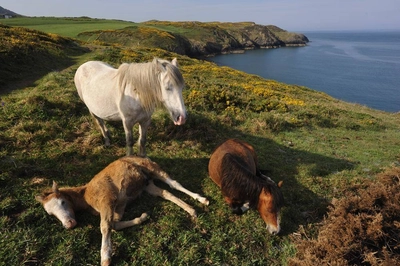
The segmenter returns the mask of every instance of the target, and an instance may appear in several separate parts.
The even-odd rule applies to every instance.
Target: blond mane
[[[149,113],[153,112],[155,108],[159,106],[162,100],[162,95],[159,74],[160,76],[161,71],[166,70],[171,82],[174,87],[179,87],[184,85],[184,79],[178,68],[166,60],[154,58],[153,61],[145,63],[122,63],[117,72],[118,84],[121,91],[121,96],[125,90],[128,89],[137,94],[145,111]]]

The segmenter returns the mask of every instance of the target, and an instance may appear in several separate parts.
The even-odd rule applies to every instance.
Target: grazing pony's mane
[[[118,84],[121,91],[121,96],[122,96],[126,87],[130,87],[131,91],[136,93],[140,99],[143,108],[150,113],[161,103],[162,95],[159,75],[163,69],[166,71],[172,86],[175,87],[184,87],[184,80],[182,74],[176,66],[166,60],[155,58],[152,62],[142,63],[125,63],[121,64],[117,71]]]
[[[223,156],[221,166],[222,167],[221,171],[223,174],[221,182],[222,191],[229,197],[233,199],[244,199],[248,200],[251,208],[256,208],[258,204],[260,194],[263,190],[268,193],[272,194],[273,204],[274,208],[278,209],[283,206],[283,196],[277,185],[270,179],[262,175],[255,175],[248,170],[245,163],[241,157],[227,153]]]

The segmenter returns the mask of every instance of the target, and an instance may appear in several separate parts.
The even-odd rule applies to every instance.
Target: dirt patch
[[[289,265],[373,265],[400,265],[400,168],[395,168],[377,176],[376,180],[370,180],[350,189],[343,198],[332,201],[332,205],[329,209],[327,216],[322,223],[316,239],[308,239],[305,234],[295,239],[298,254],[290,260]]]

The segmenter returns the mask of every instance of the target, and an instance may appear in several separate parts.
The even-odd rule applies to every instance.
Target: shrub
[[[290,265],[396,265],[400,265],[400,168],[396,168],[379,175],[377,180],[371,180],[361,185],[351,188],[343,198],[333,201],[328,214],[321,227],[317,239],[296,239],[297,245],[297,256],[291,260]]]

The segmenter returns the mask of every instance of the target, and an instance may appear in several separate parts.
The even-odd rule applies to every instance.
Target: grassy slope
[[[21,84],[26,84],[42,76],[50,71],[57,69],[62,69],[74,63],[71,57],[81,55],[88,50],[77,45],[75,40],[63,37],[53,34],[45,34],[36,30],[29,29],[21,27],[12,27],[0,24],[0,34],[1,38],[0,49],[1,56],[0,59],[0,93],[13,88]]]
[[[160,110],[155,114],[148,141],[148,155],[187,188],[207,196],[212,204],[206,208],[177,192],[173,192],[198,209],[199,218],[193,222],[182,210],[170,203],[145,195],[127,210],[126,218],[132,218],[152,209],[151,220],[140,226],[113,233],[113,262],[117,265],[131,264],[156,265],[218,265],[225,263],[232,265],[282,265],[296,252],[290,236],[305,229],[310,236],[315,232],[331,198],[342,196],[350,185],[375,178],[375,174],[395,165],[399,165],[400,114],[391,114],[336,100],[322,93],[305,88],[267,80],[228,68],[155,49],[101,48],[74,59],[76,64],[61,71],[50,72],[33,84],[1,95],[0,114],[0,256],[7,265],[31,264],[50,265],[71,265],[98,264],[100,243],[99,219],[89,214],[78,214],[79,227],[66,232],[56,219],[48,216],[33,197],[56,180],[61,185],[75,186],[85,183],[110,162],[124,155],[124,135],[121,123],[113,123],[110,127],[113,143],[110,148],[104,148],[102,138],[86,109],[77,96],[73,83],[73,75],[79,64],[86,60],[93,59],[106,61],[116,66],[123,62],[147,61],[156,56],[171,59],[177,55],[187,86],[183,96],[190,115],[186,125],[179,127],[173,126],[166,113]],[[231,137],[242,138],[253,144],[259,154],[261,165],[274,180],[284,180],[283,192],[286,202],[282,218],[282,233],[278,236],[269,236],[262,221],[254,210],[241,216],[231,215],[219,191],[206,175],[209,155],[219,142]]]
[[[1,20],[0,19],[0,23],[11,26],[19,26],[41,31],[48,33],[58,34],[62,36],[75,38],[80,33],[85,31],[100,30],[108,30],[119,29],[125,27],[136,25],[136,23],[132,22],[116,20],[95,19],[83,17],[73,18],[42,17],[26,17],[22,18],[7,19]]]

